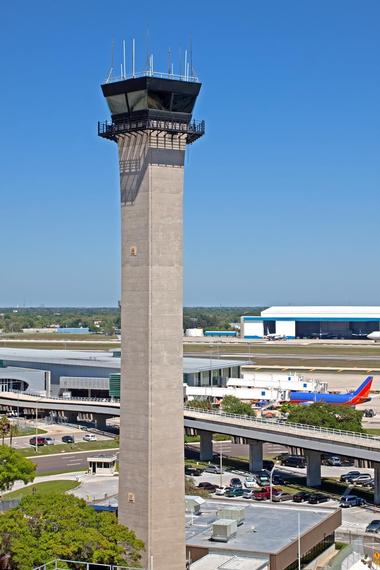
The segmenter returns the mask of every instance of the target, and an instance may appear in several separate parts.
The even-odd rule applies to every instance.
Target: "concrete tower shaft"
[[[185,570],[184,506],[182,349],[183,197],[184,158],[186,146],[204,134],[204,124],[191,122],[191,113],[200,87],[198,83],[150,77],[141,77],[101,86],[112,113],[112,123],[99,124],[99,135],[117,141],[119,153],[122,224],[122,325],[119,520],[135,531],[145,544],[144,566],[152,570]]]
[[[122,354],[121,375],[122,381],[121,404],[120,479],[119,504],[120,521],[130,527],[146,544],[147,564],[157,569],[183,569],[185,564],[184,519],[182,356],[182,223],[184,150],[178,149],[174,150],[156,147],[163,142],[161,134],[156,141],[151,135],[140,134],[135,137],[122,137],[119,141],[121,169],[122,229]],[[133,169],[135,158],[126,158],[136,151],[139,155],[140,169],[127,172],[129,163]]]

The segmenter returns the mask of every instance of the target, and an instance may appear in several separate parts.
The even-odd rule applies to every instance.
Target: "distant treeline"
[[[244,315],[260,315],[261,311],[266,307],[184,307],[184,319],[183,323],[184,329],[193,328],[199,328],[213,330],[232,330],[231,323],[240,323],[240,317]]]
[[[18,333],[25,329],[49,328],[54,326],[67,327],[88,327],[90,331],[105,334],[112,334],[120,328],[120,307],[110,308],[41,308],[0,308],[0,328],[6,333]],[[196,328],[220,330],[228,330],[232,328],[230,324],[239,322],[242,315],[259,315],[263,307],[185,307],[183,313],[183,329]]]

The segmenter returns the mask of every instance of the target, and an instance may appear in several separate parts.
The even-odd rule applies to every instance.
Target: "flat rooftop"
[[[286,506],[282,505],[261,505],[222,501],[206,501],[201,508],[202,515],[194,515],[186,514],[186,544],[190,546],[208,548],[214,552],[231,550],[237,552],[268,554],[275,554],[296,540],[298,535],[298,513],[300,513],[300,525],[301,535],[327,519],[335,511],[327,508]],[[243,524],[238,527],[236,536],[225,542],[217,542],[210,540],[212,533],[212,523],[217,520],[217,509],[226,507],[237,506],[245,506],[245,519]]]
[[[103,367],[108,368],[114,368],[116,372],[120,370],[120,357],[114,357],[111,351],[90,351],[46,349],[8,348],[0,348],[0,360],[29,363],[27,362],[50,364]],[[235,367],[250,363],[239,360],[233,360],[206,358],[196,358],[187,356],[183,358],[183,369],[184,373],[194,373],[204,371]]]

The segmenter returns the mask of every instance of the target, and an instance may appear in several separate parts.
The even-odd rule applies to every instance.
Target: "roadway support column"
[[[105,430],[107,426],[106,424],[106,420],[107,418],[103,415],[97,415],[95,418],[95,424],[97,429],[101,430]]]
[[[306,461],[307,477],[307,487],[321,487],[321,453],[316,451],[309,450],[305,450]]]
[[[380,502],[380,463],[374,463],[374,504],[379,506]]]
[[[249,472],[258,471],[263,469],[263,442],[255,440],[251,440],[253,441],[249,441]]]
[[[211,461],[213,457],[213,443],[212,438],[213,434],[212,432],[204,431],[203,430],[198,432],[200,436],[200,461]]]

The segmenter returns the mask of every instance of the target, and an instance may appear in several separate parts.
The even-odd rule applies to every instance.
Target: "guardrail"
[[[373,441],[380,442],[380,438],[369,434],[342,430],[332,429],[304,424],[292,423],[285,420],[275,420],[259,418],[255,417],[222,412],[218,410],[206,410],[185,406],[185,412],[188,411],[208,415],[212,415],[220,417],[226,417],[248,421],[265,426],[274,426],[306,430],[315,433],[320,433],[326,435],[343,436]]]
[[[78,561],[62,559],[55,559],[57,560],[50,561],[40,566],[34,568],[34,570],[66,570],[69,568],[77,569],[80,568],[84,570],[90,570],[94,569],[99,570],[99,568],[106,570],[144,570],[131,567],[117,565]]]
[[[30,396],[38,399],[42,401],[45,400],[56,400],[69,402],[82,401],[99,402],[103,403],[118,404],[120,403],[120,399],[114,398],[100,398],[80,397],[68,398],[61,396],[47,396],[31,392],[19,391],[13,390],[8,393],[24,396]],[[1,397],[0,401],[1,403]],[[1,391],[0,395],[1,396]]]

